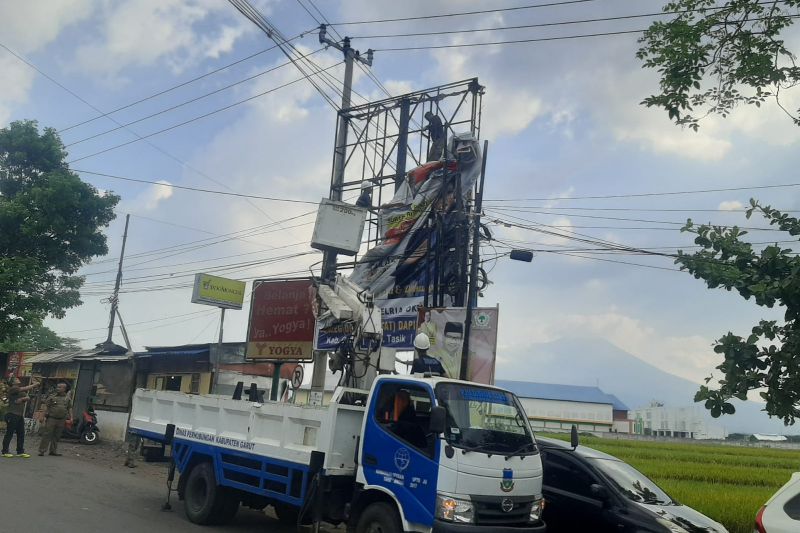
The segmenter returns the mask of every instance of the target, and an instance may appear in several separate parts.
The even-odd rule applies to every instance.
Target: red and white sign
[[[294,280],[258,280],[254,282],[247,341],[246,359],[285,361],[295,361],[312,360],[312,355],[315,324],[313,309],[313,301],[310,296],[312,284],[311,279],[296,279]]]

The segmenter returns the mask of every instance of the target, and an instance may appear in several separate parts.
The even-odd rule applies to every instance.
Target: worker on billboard
[[[439,360],[434,357],[429,356],[427,353],[431,346],[429,337],[424,333],[420,333],[414,338],[415,357],[411,369],[411,374],[426,373],[447,377],[447,373]]]
[[[422,135],[430,140],[430,147],[427,161],[436,161],[443,158],[445,146],[445,129],[440,117],[428,110],[424,116],[428,123],[423,129]]]

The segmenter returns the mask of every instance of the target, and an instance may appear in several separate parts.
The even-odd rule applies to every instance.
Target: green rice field
[[[674,499],[695,509],[723,524],[732,533],[752,533],[755,515],[762,504],[779,488],[788,481],[792,473],[800,470],[800,450],[685,443],[620,440],[581,436],[581,444],[612,455],[630,464],[652,479]],[[541,435],[569,441],[569,436],[563,434]]]

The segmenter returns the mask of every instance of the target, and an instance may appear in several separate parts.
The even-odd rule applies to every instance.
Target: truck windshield
[[[456,447],[489,453],[523,455],[538,453],[528,423],[516,397],[512,393],[484,387],[452,383],[441,383],[436,386],[436,395],[438,403],[447,409],[447,424],[445,435],[447,442]]]

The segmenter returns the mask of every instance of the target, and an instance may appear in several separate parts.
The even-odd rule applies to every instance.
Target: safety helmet
[[[423,333],[419,333],[415,338],[413,343],[415,348],[421,350],[425,350],[429,349],[431,345],[430,340],[427,334]]]

